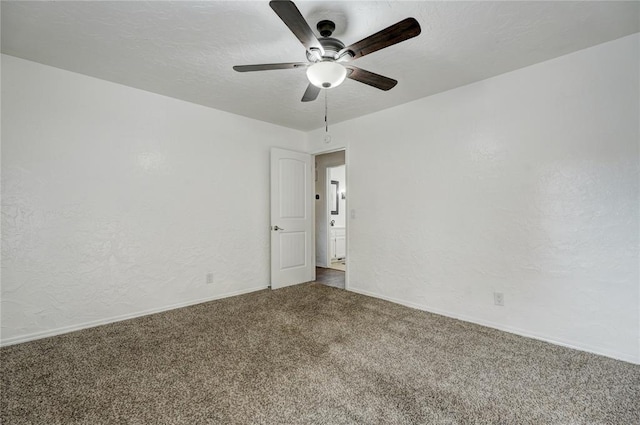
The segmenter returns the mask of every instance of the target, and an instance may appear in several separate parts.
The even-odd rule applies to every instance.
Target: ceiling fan
[[[317,38],[296,6],[292,1],[284,0],[271,0],[269,5],[305,47],[308,62],[279,63],[271,64],[241,65],[232,67],[235,71],[242,72],[287,69],[306,68],[309,84],[302,98],[302,102],[314,101],[322,89],[328,89],[338,86],[347,78],[372,86],[381,90],[389,90],[397,84],[396,80],[353,66],[350,62],[366,55],[414,37],[420,34],[421,30],[419,23],[413,18],[407,18],[382,30],[346,47],[340,40],[331,37],[335,27],[334,21],[322,20],[316,24],[321,37]]]

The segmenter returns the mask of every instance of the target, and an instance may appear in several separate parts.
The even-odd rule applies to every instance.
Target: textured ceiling
[[[300,61],[306,61],[304,48],[265,1],[155,2],[131,1],[107,2],[2,2],[2,52],[11,55],[296,129],[309,130],[324,126],[324,105],[322,93],[316,102],[300,103],[307,82],[304,69],[238,73],[232,70],[232,65]],[[422,25],[422,34],[416,38],[371,54],[354,62],[356,66],[397,79],[399,83],[392,91],[384,92],[351,80],[328,92],[329,122],[343,121],[506,72],[640,31],[640,2],[441,2],[297,1],[297,6],[315,31],[315,22],[324,19],[333,19],[337,27],[334,35],[348,45],[409,16],[415,17]]]

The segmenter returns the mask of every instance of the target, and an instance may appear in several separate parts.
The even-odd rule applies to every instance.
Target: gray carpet
[[[273,291],[267,290],[9,347],[1,348],[1,424],[126,424],[354,424],[640,424],[640,367],[399,306],[391,303],[314,283]]]

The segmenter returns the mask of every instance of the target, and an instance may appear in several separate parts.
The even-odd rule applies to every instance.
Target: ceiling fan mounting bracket
[[[327,20],[322,20],[317,23],[316,27],[322,37],[330,37],[335,29],[335,24],[333,21]]]

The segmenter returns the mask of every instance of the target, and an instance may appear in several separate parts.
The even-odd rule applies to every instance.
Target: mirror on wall
[[[339,181],[331,180],[331,186],[329,197],[331,204],[331,215],[339,215]]]

